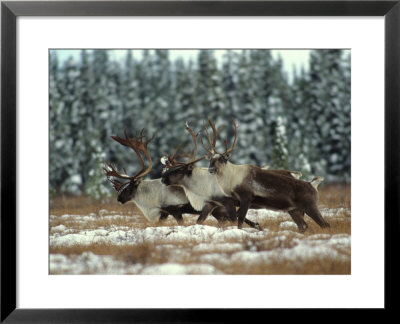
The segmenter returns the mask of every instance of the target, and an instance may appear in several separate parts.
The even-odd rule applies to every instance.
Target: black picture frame
[[[398,259],[399,254],[395,240],[399,235],[400,224],[399,211],[399,162],[400,148],[399,144],[400,64],[400,0],[390,1],[265,1],[126,1],[120,2],[100,1],[1,1],[1,8],[1,322],[10,323],[80,323],[99,322],[103,323],[152,322],[168,323],[233,322],[239,321],[243,312],[255,319],[264,317],[267,309],[250,310],[238,309],[217,309],[211,310],[177,309],[16,309],[16,243],[17,239],[16,224],[17,203],[16,198],[16,139],[17,135],[16,114],[16,20],[18,16],[384,16],[385,22],[385,194],[385,310],[392,310],[397,306],[396,299],[398,283],[398,268],[391,266],[393,258]],[[368,176],[373,177],[373,165]]]

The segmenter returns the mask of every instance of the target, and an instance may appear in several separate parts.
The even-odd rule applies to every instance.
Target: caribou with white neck
[[[209,142],[209,147],[204,146],[207,151],[207,157],[210,161],[208,171],[215,176],[220,187],[225,195],[237,199],[240,203],[240,208],[238,212],[238,228],[241,228],[248,210],[252,203],[257,205],[261,208],[288,212],[298,227],[300,231],[305,231],[307,227],[304,217],[305,213],[313,219],[321,228],[331,227],[323,218],[317,206],[318,196],[317,188],[323,177],[316,177],[310,182],[303,181],[290,176],[290,171],[286,174],[280,174],[272,170],[266,170],[254,165],[247,164],[243,165],[238,165],[234,164],[229,161],[237,139],[237,125],[233,118],[234,132],[235,132],[234,139],[230,147],[225,139],[225,152],[216,152],[216,140],[218,133],[214,123],[209,119],[209,124],[213,132],[214,136],[213,142],[209,137],[207,127],[205,127]]]
[[[163,173],[162,182],[168,186],[178,186],[184,189],[185,193],[194,209],[201,213],[196,223],[200,224],[203,223],[209,214],[216,215],[231,221],[237,221],[237,216],[235,202],[232,198],[225,196],[221,190],[214,176],[209,173],[207,168],[197,167],[195,164],[206,157],[204,156],[197,158],[197,135],[186,123],[186,129],[192,137],[194,148],[190,154],[184,154],[184,156],[190,159],[187,162],[177,161],[175,157],[177,148],[171,156],[165,156],[163,160],[166,167]],[[244,221],[250,226],[261,230],[260,225],[245,218]]]
[[[118,193],[117,200],[122,204],[132,200],[142,212],[145,218],[151,222],[164,219],[171,215],[181,224],[183,220],[182,213],[198,214],[191,206],[183,190],[178,187],[168,187],[162,184],[161,179],[144,180],[145,176],[150,173],[152,166],[152,160],[147,149],[147,145],[153,138],[143,141],[143,129],[140,134],[130,139],[125,130],[125,138],[114,136],[110,136],[116,141],[122,145],[131,148],[136,154],[141,164],[141,168],[135,175],[131,176],[119,172],[112,164],[108,163],[104,168],[104,172]],[[149,163],[146,169],[145,163],[141,153],[142,153]],[[119,181],[124,180],[124,182]]]

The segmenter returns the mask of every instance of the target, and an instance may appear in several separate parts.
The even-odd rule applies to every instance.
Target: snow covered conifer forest
[[[103,162],[110,161],[133,175],[141,165],[132,150],[123,147],[111,139],[111,135],[123,136],[124,128],[131,135],[143,128],[148,136],[156,135],[148,147],[153,161],[153,170],[149,177],[156,178],[160,176],[162,166],[159,161],[164,152],[171,153],[180,143],[189,152],[193,141],[184,128],[186,122],[196,131],[201,130],[202,122],[210,118],[221,128],[220,138],[233,139],[232,116],[238,124],[238,140],[231,161],[238,164],[248,163],[301,171],[307,180],[314,175],[323,176],[326,182],[350,182],[350,139],[351,129],[350,108],[351,72],[349,52],[340,50],[311,50],[308,67],[299,69],[291,76],[283,67],[283,58],[273,58],[270,50],[225,50],[222,56],[211,50],[200,50],[190,59],[171,55],[173,50],[126,50],[116,59],[111,50],[81,50],[78,57],[61,58],[58,50],[50,50],[49,79],[49,101],[50,189],[52,194],[83,194],[96,198],[110,196],[113,192],[102,171]]]

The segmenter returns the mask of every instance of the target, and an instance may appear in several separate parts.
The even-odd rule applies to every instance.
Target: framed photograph
[[[400,5],[398,1],[254,1],[212,1],[34,2],[3,1],[1,6],[2,46],[1,137],[2,141],[1,256],[1,320],[9,323],[37,321],[102,322],[232,322],[238,312],[255,312],[260,316],[269,309],[314,308],[369,308],[394,309],[390,294],[397,281],[391,255],[396,255],[394,239],[399,233],[398,187],[399,115],[399,55]]]

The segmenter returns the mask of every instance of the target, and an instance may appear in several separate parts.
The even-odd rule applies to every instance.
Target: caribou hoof
[[[300,233],[304,233],[308,227],[305,223],[304,225],[302,225],[298,226],[298,229]]]
[[[254,228],[258,230],[263,231],[263,228],[258,224],[260,223],[255,223]]]

